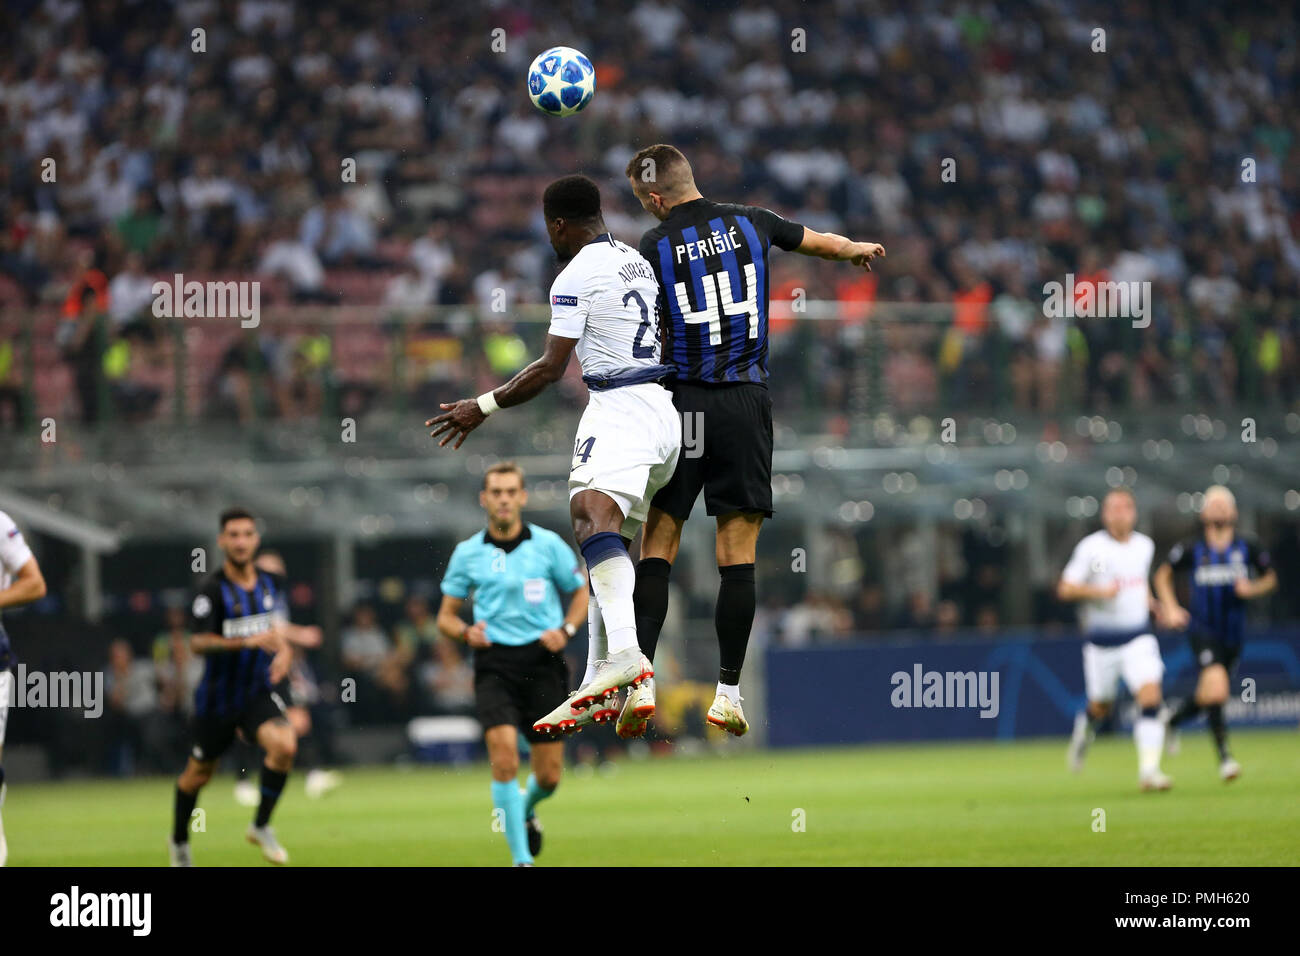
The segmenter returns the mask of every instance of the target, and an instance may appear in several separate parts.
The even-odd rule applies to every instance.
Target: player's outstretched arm
[[[1058,599],[1066,603],[1089,600],[1104,600],[1114,597],[1119,591],[1118,583],[1112,582],[1104,586],[1095,586],[1070,581],[1063,578],[1058,584],[1057,591]]]
[[[500,408],[511,407],[527,402],[563,376],[578,340],[548,333],[543,355],[523,369],[504,385],[475,399],[463,399],[453,403],[441,403],[444,413],[425,421],[426,427],[434,427],[430,437],[440,438],[439,448],[455,439],[453,450],[458,449],[470,432],[479,426],[490,413]]]
[[[190,646],[193,653],[202,655],[212,653],[241,651],[257,646],[252,638],[238,638],[230,639],[214,633],[201,633],[190,636]]]
[[[1235,582],[1235,590],[1239,597],[1246,600],[1252,600],[1266,595],[1276,589],[1278,582],[1278,577],[1274,568],[1270,568],[1256,579],[1240,578]]]
[[[1178,629],[1185,629],[1189,621],[1189,613],[1178,603],[1173,584],[1173,566],[1168,562],[1164,562],[1156,570],[1153,581],[1153,585],[1158,601],[1158,615],[1162,626]]]
[[[803,240],[795,251],[806,255],[834,261],[847,261],[871,271],[870,261],[877,256],[882,257],[886,255],[883,245],[871,242],[857,242],[840,235],[831,233],[820,233],[805,227]]]
[[[45,596],[47,589],[46,583],[36,560],[33,556],[27,560],[18,571],[9,587],[0,590],[0,609],[28,604]]]

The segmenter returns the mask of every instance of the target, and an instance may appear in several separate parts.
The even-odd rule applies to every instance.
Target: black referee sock
[[[1201,706],[1196,702],[1195,695],[1190,695],[1182,701],[1177,709],[1171,716],[1168,723],[1170,727],[1175,727],[1184,722],[1195,717],[1201,711]]]
[[[1228,759],[1229,755],[1227,747],[1227,733],[1222,704],[1209,706],[1205,708],[1209,725],[1214,738],[1220,761]]]
[[[636,582],[633,596],[638,642],[643,654],[653,663],[658,641],[666,617],[669,597],[669,578],[672,564],[662,558],[645,558],[638,562],[636,569]]]
[[[262,827],[267,825],[287,780],[288,773],[274,770],[264,765],[261,772],[261,800],[254,821],[255,826]]]
[[[175,790],[173,834],[173,842],[180,844],[188,842],[190,820],[197,802],[198,792],[192,793],[185,793],[178,784]]]
[[[755,564],[749,563],[719,567],[721,579],[715,611],[715,625],[718,637],[720,662],[719,682],[726,685],[738,685],[756,608]]]

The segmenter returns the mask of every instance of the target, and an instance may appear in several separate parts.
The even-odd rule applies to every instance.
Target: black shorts
[[[1221,664],[1230,673],[1240,658],[1241,648],[1239,644],[1225,643],[1212,633],[1206,631],[1192,630],[1188,635],[1194,659],[1199,669],[1203,669],[1214,664]]]
[[[204,761],[217,760],[228,748],[240,729],[249,743],[256,744],[256,730],[268,720],[287,719],[285,709],[288,705],[284,682],[273,689],[259,691],[254,694],[242,711],[224,716],[197,715],[193,718],[192,731],[193,745],[190,754],[197,760]]]
[[[683,446],[673,478],[653,497],[651,505],[680,520],[687,519],[702,488],[708,515],[714,516],[737,512],[760,513],[769,518],[773,515],[771,482],[773,442],[772,400],[767,387],[753,383],[714,385],[678,383],[673,386],[674,404],[683,416]]]
[[[496,644],[474,650],[476,714],[484,729],[502,725],[513,725],[532,743],[554,741],[554,736],[533,732],[532,725],[564,701],[568,695],[568,669],[563,655],[549,651],[538,640],[525,645],[516,646]]]

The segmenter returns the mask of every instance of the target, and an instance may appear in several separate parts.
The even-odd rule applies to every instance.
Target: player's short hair
[[[512,461],[503,461],[492,465],[484,472],[483,489],[487,489],[489,475],[497,474],[516,474],[519,478],[521,487],[525,486],[525,475],[523,469]]]
[[[584,175],[570,175],[554,181],[545,190],[543,196],[543,212],[547,220],[562,218],[569,221],[582,222],[598,219],[601,215],[601,199],[598,186],[594,181]]]
[[[1227,486],[1215,484],[1207,488],[1203,495],[1202,509],[1214,499],[1221,499],[1225,501],[1236,511],[1236,501],[1234,493]]]
[[[247,519],[256,522],[256,518],[251,512],[244,508],[239,506],[236,506],[225,509],[221,514],[219,518],[219,529],[224,531],[227,524],[231,521],[243,519]]]
[[[1103,501],[1112,495],[1120,495],[1129,497],[1132,502],[1136,505],[1137,501],[1135,493],[1130,487],[1122,485],[1109,489],[1103,497]]]
[[[669,144],[655,144],[641,149],[629,161],[624,173],[635,185],[669,196],[694,187],[693,171],[689,162],[681,151]]]

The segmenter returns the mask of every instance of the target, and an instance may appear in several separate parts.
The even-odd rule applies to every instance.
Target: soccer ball
[[[595,94],[595,72],[591,61],[582,53],[572,48],[560,46],[548,49],[537,56],[529,68],[527,81],[530,99],[538,109],[550,115],[562,117],[569,116],[585,108]]]

